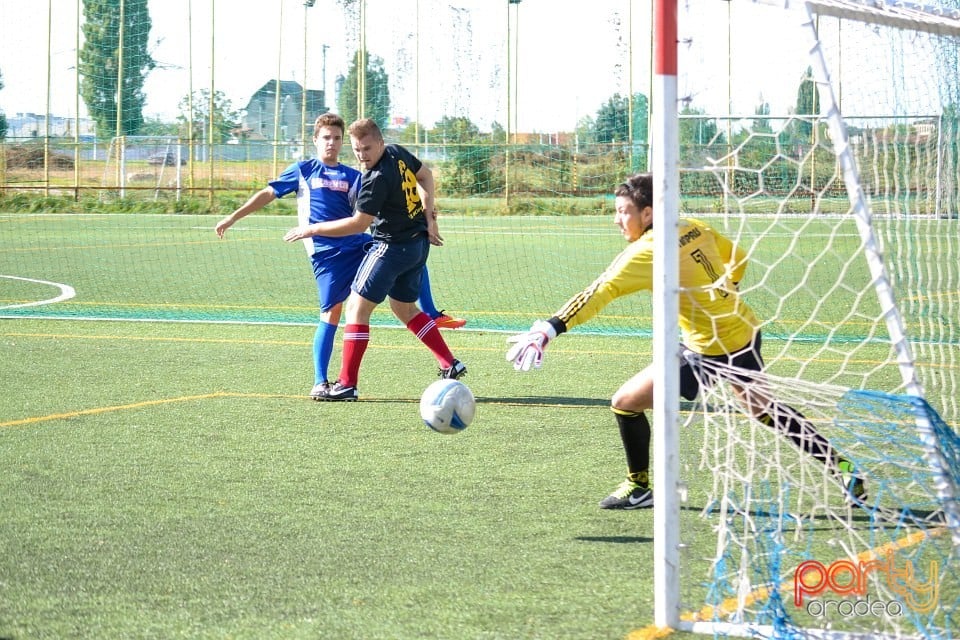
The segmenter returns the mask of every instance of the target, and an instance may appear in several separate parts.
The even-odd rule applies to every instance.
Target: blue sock
[[[437,310],[434,302],[432,296],[430,281],[427,268],[424,266],[422,277],[418,302],[420,309],[430,317],[435,318],[440,315],[440,311]]]
[[[317,327],[314,338],[313,349],[313,353],[315,372],[315,384],[319,384],[328,380],[327,374],[332,354],[335,336],[338,326],[324,322],[320,322]]]

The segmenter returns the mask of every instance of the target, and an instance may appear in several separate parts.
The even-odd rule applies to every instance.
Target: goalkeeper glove
[[[541,368],[545,348],[551,339],[555,338],[557,334],[555,328],[547,321],[537,321],[531,326],[530,330],[525,333],[515,335],[507,339],[507,343],[513,343],[506,355],[506,360],[512,362],[515,370],[528,371],[532,368]]]

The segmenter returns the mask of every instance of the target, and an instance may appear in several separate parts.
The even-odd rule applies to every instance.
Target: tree
[[[505,129],[499,122],[495,121],[491,125],[491,129],[490,138],[492,143],[497,144],[502,144],[507,142]]]
[[[414,121],[410,121],[403,125],[398,131],[396,137],[396,141],[401,144],[414,144],[423,139],[423,133],[427,129],[421,124]]]
[[[579,143],[583,144],[587,144],[595,142],[596,128],[596,122],[592,116],[586,115],[580,118],[576,125],[575,132]]]
[[[193,136],[194,140],[206,141],[210,123],[210,116],[212,108],[214,133],[213,138],[214,143],[224,142],[231,137],[231,132],[238,127],[241,119],[239,112],[234,109],[230,100],[226,98],[224,93],[220,91],[215,91],[211,102],[209,89],[203,89],[194,93],[192,102],[193,122]],[[184,138],[189,137],[188,125],[190,121],[190,95],[182,97],[178,106],[180,113],[177,119],[180,124],[180,135]]]
[[[645,143],[649,142],[649,101],[647,96],[638,93],[634,95],[633,110],[633,138],[635,142],[640,142]]]
[[[808,67],[802,78],[797,91],[797,97],[795,113],[800,116],[814,116],[820,113],[819,96],[814,80],[812,68]],[[808,142],[812,140],[813,124],[810,120],[801,120],[795,121],[795,132],[799,141]]]
[[[157,118],[152,118],[147,117],[139,131],[139,135],[150,136],[173,136],[175,137],[180,135],[180,129],[177,123],[173,122],[165,122]]]
[[[365,54],[364,92],[365,98],[364,103],[363,116],[373,119],[383,130],[389,121],[390,99],[387,75],[381,58]],[[359,49],[354,56],[345,78],[340,78],[340,89],[337,102],[339,113],[348,124],[358,119],[358,96],[360,57]]]
[[[492,190],[493,176],[491,163],[494,149],[481,135],[477,126],[468,118],[461,116],[444,116],[430,132],[430,139],[433,144],[451,144],[449,152],[451,163],[443,172],[443,188],[445,192],[467,195],[486,193]]]
[[[598,110],[595,122],[595,138],[597,143],[606,143],[623,141],[626,137],[628,120],[627,116],[626,99],[618,93],[613,96]]]
[[[456,117],[444,116],[441,120],[437,122],[430,134],[431,141],[435,143],[464,143],[473,142],[477,140],[479,133],[479,128],[467,118],[460,116]]]
[[[627,142],[630,134],[630,102],[629,98],[616,93],[598,110],[595,122],[594,138],[597,143]],[[633,141],[646,142],[648,135],[648,100],[646,96],[638,93],[633,95]]]
[[[681,115],[690,117],[680,118],[678,125],[678,135],[681,148],[687,147],[696,149],[700,149],[716,142],[718,135],[718,128],[715,120],[706,116],[706,112],[702,109],[691,106],[687,103],[681,111]]]
[[[0,141],[4,140],[6,137],[8,129],[8,126],[5,114],[0,110]],[[0,72],[0,90],[2,90],[4,86],[2,72]]]
[[[156,66],[147,48],[151,22],[146,0],[84,0],[84,23],[82,29],[85,41],[80,53],[81,95],[100,135],[112,135],[118,131],[123,135],[136,134],[144,123],[143,110],[145,100],[143,86],[147,74]],[[120,28],[121,2],[124,2],[123,19],[122,74],[120,127],[117,126],[118,74],[121,57]]]
[[[765,101],[762,95],[760,97],[760,104],[756,107],[754,112],[757,117],[753,121],[752,130],[757,133],[772,133],[773,131],[769,118],[770,112],[770,107],[769,103]]]

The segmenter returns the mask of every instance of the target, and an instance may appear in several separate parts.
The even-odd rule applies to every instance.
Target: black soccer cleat
[[[466,368],[464,364],[458,360],[455,359],[450,368],[439,368],[438,376],[443,379],[458,379],[466,374]]]
[[[359,396],[357,388],[353,386],[347,386],[338,381],[329,387],[320,399],[324,401],[337,401],[350,402],[357,401]]]
[[[864,507],[868,496],[864,481],[859,475],[853,474],[845,488],[845,497],[847,502],[853,506]]]
[[[316,401],[320,401],[324,400],[324,397],[329,390],[331,386],[329,382],[325,381],[324,382],[314,385],[309,394],[310,398]]]
[[[627,480],[622,483],[608,496],[599,503],[599,507],[603,509],[620,509],[629,510],[653,507],[653,498],[652,489],[647,485],[642,485],[631,480]]]

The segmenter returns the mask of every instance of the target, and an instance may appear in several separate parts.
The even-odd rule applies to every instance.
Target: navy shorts
[[[761,351],[761,334],[758,330],[751,343],[731,354],[712,356],[692,353],[683,346],[684,351],[689,352],[691,357],[681,357],[680,378],[679,384],[681,396],[690,402],[698,396],[702,379],[704,384],[711,385],[716,383],[718,376],[714,369],[697,365],[701,361],[711,361],[733,366],[753,372],[761,372],[764,366]],[[749,382],[752,378],[732,373],[724,378],[735,382],[739,381]]]
[[[421,281],[430,246],[425,234],[411,241],[399,243],[374,240],[365,247],[366,252],[353,281],[352,290],[364,298],[379,304],[388,296],[400,302],[416,302],[419,296]]]
[[[371,239],[368,234],[361,234],[355,239],[351,238],[349,242],[344,242],[341,246],[321,249],[314,253],[310,258],[317,285],[320,308],[322,312],[326,312],[336,305],[344,302],[349,295],[354,278],[364,257],[364,247]]]

